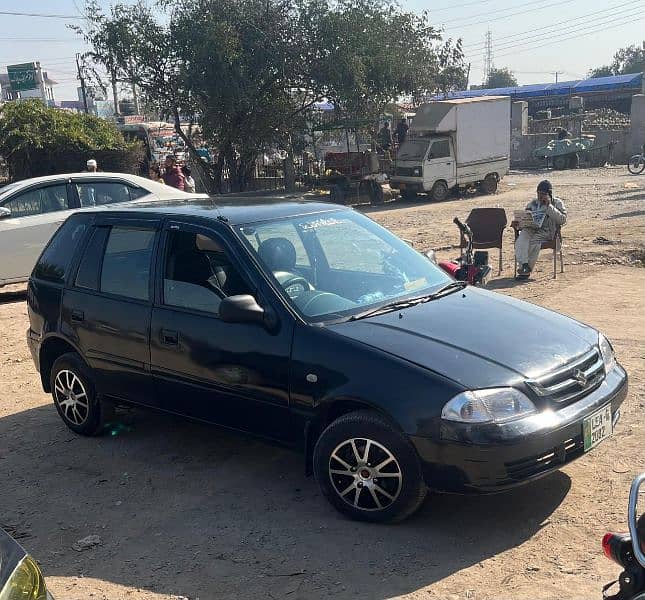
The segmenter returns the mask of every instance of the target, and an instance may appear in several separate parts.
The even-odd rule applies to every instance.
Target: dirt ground
[[[0,385],[0,525],[15,535],[39,559],[52,592],[61,600],[114,599],[153,600],[183,597],[204,600],[233,598],[307,600],[319,598],[525,600],[600,599],[602,585],[616,577],[619,569],[602,556],[599,540],[608,529],[625,530],[628,490],[632,476],[645,469],[645,270],[642,262],[645,239],[645,176],[633,177],[622,167],[548,174],[570,213],[564,232],[565,273],[552,280],[550,252],[543,252],[534,280],[517,286],[512,278],[512,234],[505,237],[504,272],[490,284],[496,290],[566,313],[602,329],[613,341],[619,358],[630,374],[630,391],[614,436],[562,471],[522,488],[490,497],[430,496],[417,515],[394,527],[359,524],[344,519],[320,496],[315,481],[304,477],[300,455],[196,424],[153,415],[133,414],[130,426],[110,437],[87,439],[73,435],[63,426],[48,396],[42,392],[24,340],[28,324],[23,287],[0,291],[0,362],[3,376]],[[452,199],[443,203],[393,203],[365,212],[420,248],[443,248],[439,255],[454,256],[458,236],[452,217],[465,217],[474,206],[503,206],[509,213],[529,200],[542,172],[515,172],[506,178],[496,195]],[[71,547],[86,535],[99,535],[100,544],[80,552]]]

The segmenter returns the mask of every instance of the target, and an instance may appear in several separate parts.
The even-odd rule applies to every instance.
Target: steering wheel
[[[309,282],[303,277],[298,275],[293,275],[279,282],[283,288],[292,299],[297,298],[302,292],[314,290]]]

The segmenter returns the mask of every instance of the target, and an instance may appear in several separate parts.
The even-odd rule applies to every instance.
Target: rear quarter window
[[[57,283],[64,283],[67,274],[75,252],[80,245],[87,230],[90,219],[90,215],[73,215],[63,224],[53,236],[40,257],[32,273],[33,277]]]

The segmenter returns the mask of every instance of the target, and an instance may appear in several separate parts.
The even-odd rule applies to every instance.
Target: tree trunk
[[[291,148],[290,148],[284,162],[283,166],[284,170],[285,188],[286,192],[296,192],[296,185],[295,170],[293,152]]]
[[[173,118],[176,133],[180,136],[188,148],[194,164],[199,165],[198,169],[203,176],[203,180],[206,188],[206,193],[215,193],[221,190],[221,169],[217,174],[213,169],[212,165],[204,162],[198,154],[191,138],[185,134],[181,127],[181,122],[179,112],[176,107],[173,111]]]

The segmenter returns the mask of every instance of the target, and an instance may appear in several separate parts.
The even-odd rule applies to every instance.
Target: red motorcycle
[[[630,492],[628,513],[629,533],[606,533],[602,540],[603,552],[607,558],[615,562],[624,569],[617,580],[603,587],[603,600],[645,600],[645,513],[637,516],[639,490],[645,482],[645,473],[641,473],[632,483]],[[610,589],[618,583],[618,591],[610,594]]]
[[[463,281],[467,281],[471,285],[485,286],[492,267],[488,266],[488,252],[484,251],[479,251],[473,252],[472,231],[469,226],[456,217],[452,220],[457,226],[466,241],[466,248],[462,255],[457,259],[450,261],[439,261],[438,266],[458,280]]]

